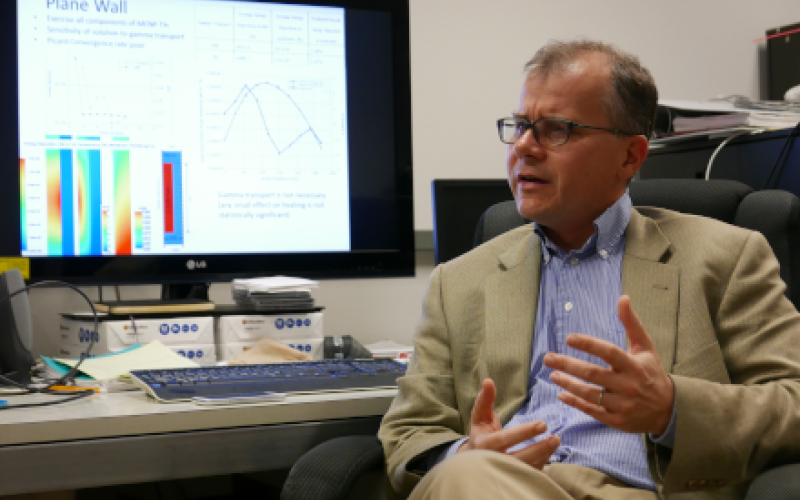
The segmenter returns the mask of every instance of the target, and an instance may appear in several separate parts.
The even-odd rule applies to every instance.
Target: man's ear
[[[631,179],[638,171],[648,155],[649,149],[649,142],[645,136],[641,135],[627,137],[627,147],[624,162],[620,165],[619,174],[623,180]]]

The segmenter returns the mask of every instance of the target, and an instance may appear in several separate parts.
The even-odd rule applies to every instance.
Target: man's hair
[[[536,71],[537,75],[544,78],[566,71],[570,65],[584,56],[592,54],[601,54],[607,57],[610,73],[610,87],[605,99],[605,106],[613,127],[628,132],[651,137],[657,110],[658,92],[653,78],[649,70],[642,66],[638,58],[609,44],[588,40],[575,40],[573,41],[551,41],[541,48],[525,66],[527,72]]]

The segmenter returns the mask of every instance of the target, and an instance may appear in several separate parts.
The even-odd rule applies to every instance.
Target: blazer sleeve
[[[672,374],[676,392],[677,416],[676,440],[663,480],[664,494],[695,489],[716,488],[752,479],[763,469],[783,464],[800,462],[800,315],[784,294],[786,287],[779,275],[779,265],[768,243],[760,233],[753,232],[746,239],[727,280],[721,279],[719,310],[712,314],[718,342],[699,350],[690,363],[696,373]],[[727,371],[730,383],[711,382],[721,378],[712,374],[718,367]]]
[[[422,315],[416,330],[414,354],[405,376],[398,380],[398,394],[383,420],[378,436],[384,447],[390,481],[394,490],[402,495],[407,495],[420,479],[420,474],[405,470],[408,464],[440,445],[460,439],[462,435],[462,420],[457,407],[449,342],[448,322],[442,306],[442,276],[441,267],[437,267],[433,272],[424,302]]]

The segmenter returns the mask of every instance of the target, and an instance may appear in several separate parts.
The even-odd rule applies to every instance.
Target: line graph
[[[170,68],[168,62],[147,56],[135,57],[107,57],[93,58],[81,52],[72,54],[55,51],[48,60],[46,70],[46,128],[53,133],[69,133],[81,135],[127,135],[138,133],[165,135],[170,132],[167,122],[171,103]]]
[[[301,139],[305,135],[309,133],[313,135],[320,147],[322,142],[300,107],[292,97],[278,86],[269,82],[261,82],[252,86],[244,85],[242,89],[234,101],[223,114],[227,115],[231,114],[230,123],[225,135],[225,141],[227,142],[239,112],[247,98],[252,98],[255,102],[265,131],[272,144],[279,155],[286,151]],[[285,95],[295,107],[308,127],[307,129],[295,137],[289,144],[282,148],[277,144],[271,133],[260,102],[254,91],[262,86],[266,86],[271,87]]]
[[[275,75],[264,75],[248,78],[243,75],[226,74],[207,78],[201,82],[201,114],[203,122],[202,141],[204,146],[203,159],[207,167],[216,170],[251,170],[300,173],[308,171],[331,170],[335,158],[341,158],[342,146],[347,147],[342,135],[333,133],[335,117],[344,114],[344,98],[333,91],[330,79],[322,77],[294,77]]]

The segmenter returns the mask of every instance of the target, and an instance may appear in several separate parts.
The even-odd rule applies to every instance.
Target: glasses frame
[[[573,128],[582,128],[609,132],[615,135],[635,136],[640,134],[633,133],[618,129],[599,127],[582,124],[566,119],[545,117],[531,122],[522,117],[505,117],[497,120],[498,133],[501,141],[506,144],[514,144],[525,135],[528,130],[531,130],[535,140],[538,144],[546,147],[553,146],[560,146],[565,144],[569,141]],[[566,139],[562,143],[556,144],[542,144],[539,138],[539,134],[536,127],[536,124],[544,121],[565,123],[567,127]],[[503,123],[508,120],[522,122],[523,126],[523,131],[514,141],[508,142],[503,139]]]

